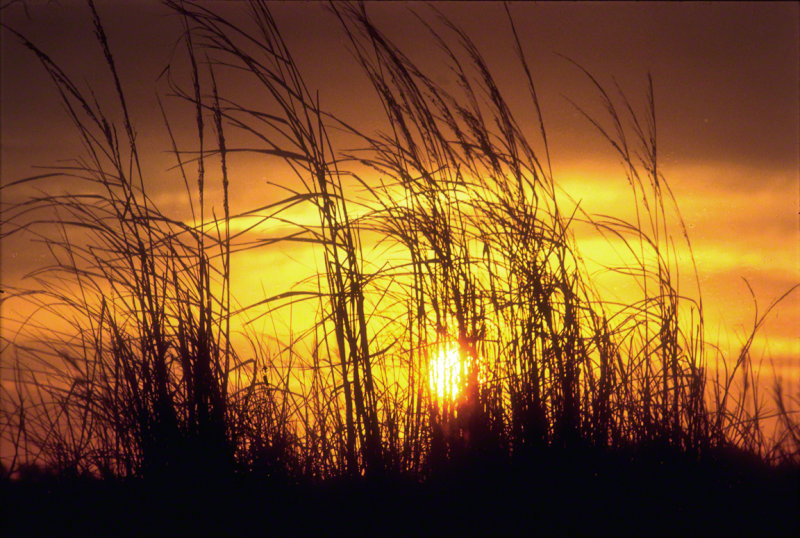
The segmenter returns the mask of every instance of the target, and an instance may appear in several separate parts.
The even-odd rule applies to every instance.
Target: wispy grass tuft
[[[17,329],[3,345],[3,369],[12,382],[3,386],[4,439],[13,449],[5,474],[37,461],[60,471],[109,476],[191,476],[198,469],[223,475],[235,472],[313,479],[406,474],[423,478],[449,465],[481,459],[521,458],[546,450],[656,448],[699,456],[736,448],[773,462],[800,462],[800,428],[787,396],[777,389],[775,416],[765,412],[749,347],[766,316],[793,288],[756,317],[750,338],[732,361],[712,354],[704,335],[703,306],[695,269],[693,292],[684,293],[677,258],[692,254],[688,234],[659,162],[654,81],[649,77],[646,106],[639,111],[619,88],[610,93],[593,74],[576,63],[603,101],[604,118],[574,104],[619,157],[635,202],[635,219],[588,214],[559,195],[535,78],[506,7],[519,63],[537,121],[535,143],[517,121],[481,52],[465,33],[440,14],[419,18],[443,53],[458,90],[445,89],[410,60],[374,23],[365,4],[332,4],[330,8],[383,107],[386,131],[374,133],[344,122],[323,107],[324,93],[308,87],[266,2],[251,1],[245,27],[194,1],[166,2],[184,20],[183,49],[165,73],[169,91],[159,102],[191,220],[164,214],[146,192],[157,178],[146,177],[131,110],[98,11],[90,0],[89,9],[115,95],[113,106],[101,105],[90,90],[83,91],[40,48],[12,30],[50,74],[86,151],[75,163],[2,186],[4,192],[41,185],[43,193],[3,208],[3,238],[25,233],[49,251],[50,264],[32,269],[28,287],[6,290],[3,302],[24,301],[38,311]],[[296,282],[287,274],[282,291],[242,306],[235,295],[235,257],[299,243],[313,246],[321,269],[313,278]],[[628,263],[608,269],[625,277],[639,297],[630,304],[619,305],[602,296],[581,257],[574,229],[587,223],[603,236],[625,247]],[[282,163],[295,172],[294,183],[271,205],[234,210],[229,191],[240,180],[230,159],[243,153],[264,163]],[[290,336],[276,344],[252,322],[264,316],[275,319],[312,302],[316,313],[312,326],[292,327]],[[460,356],[454,397],[438,395],[430,374],[449,348]],[[174,102],[190,104],[195,137],[189,149],[174,136]],[[253,100],[239,103],[225,94],[227,76],[247,82]],[[72,178],[81,186],[74,194],[54,194],[43,189],[56,176]],[[312,207],[316,222],[292,221],[291,208]],[[359,141],[355,150],[338,148],[334,128]],[[258,230],[272,223],[289,232],[265,239]],[[247,350],[233,338],[241,326]],[[768,418],[778,433],[767,435]]]

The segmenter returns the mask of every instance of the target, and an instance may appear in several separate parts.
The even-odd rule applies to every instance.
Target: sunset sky
[[[610,88],[616,81],[635,103],[644,103],[648,71],[654,79],[662,168],[674,191],[694,247],[705,304],[707,339],[725,350],[736,346],[752,323],[754,307],[743,278],[751,283],[761,310],[800,280],[799,169],[800,6],[796,3],[517,3],[509,5],[536,83],[551,146],[555,179],[588,212],[626,212],[632,199],[615,155],[568,100],[574,101],[602,119],[602,106],[587,79],[566,57],[585,67]],[[38,173],[34,168],[79,156],[81,149],[51,81],[34,57],[10,33],[2,31],[1,107],[2,183]],[[173,56],[181,29],[181,20],[154,1],[97,2],[133,108],[134,121],[153,176],[173,165],[154,95],[167,87],[158,77]],[[384,128],[379,102],[349,51],[340,25],[323,4],[274,4],[274,16],[310,88],[319,90],[321,104],[366,130]],[[93,40],[88,11],[82,2],[62,0],[51,2],[21,1],[2,10],[2,21],[39,45],[79,83],[98,88],[100,99],[107,98],[101,51]],[[471,36],[486,59],[518,120],[533,137],[537,131],[502,3],[451,3],[434,5]],[[433,18],[425,3],[368,4],[376,23],[445,87],[452,82],[447,70],[438,71],[432,43],[410,9]],[[761,334],[782,373],[800,373],[800,293],[794,293],[776,309]],[[287,283],[296,279],[291,263],[303,263],[303,252],[282,252],[239,261],[248,289],[269,289],[282,270]],[[244,211],[250,203],[272,196],[264,180],[285,181],[278,170],[264,170],[242,160],[231,182],[233,210]],[[2,284],[18,285],[20,277],[46,259],[42,248],[8,240],[2,250]],[[182,182],[175,177],[150,183],[151,195],[163,208],[185,211]],[[207,6],[235,15],[246,7],[235,2],[206,2]],[[586,257],[604,258],[602,248],[586,243]],[[191,139],[192,124],[176,124],[179,134]],[[270,258],[270,275],[263,275],[264,256]],[[247,89],[228,84],[234,94],[246,95]]]

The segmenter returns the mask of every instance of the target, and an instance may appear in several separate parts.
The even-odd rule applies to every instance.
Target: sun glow
[[[458,346],[452,343],[441,349],[429,365],[429,383],[431,392],[440,400],[444,400],[448,399],[453,400],[457,397],[464,377],[466,367],[466,363],[461,359]]]

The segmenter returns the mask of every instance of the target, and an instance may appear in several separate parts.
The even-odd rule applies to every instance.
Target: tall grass
[[[702,300],[689,298],[680,288],[678,252],[692,253],[688,235],[659,164],[654,83],[649,79],[646,108],[638,112],[622,92],[609,93],[593,75],[579,66],[601,97],[607,116],[604,120],[577,106],[620,158],[636,204],[631,223],[613,215],[588,215],[559,197],[534,77],[507,9],[516,54],[538,123],[535,144],[517,121],[479,50],[466,34],[438,13],[426,25],[458,80],[458,91],[448,91],[419,69],[371,20],[364,5],[334,4],[330,8],[383,106],[388,131],[371,133],[344,122],[321,106],[325,94],[308,88],[265,2],[250,2],[249,27],[238,25],[197,2],[166,2],[183,19],[185,52],[168,71],[171,99],[191,104],[196,130],[192,150],[181,150],[166,107],[161,109],[192,219],[167,216],[149,198],[134,126],[109,43],[92,1],[88,5],[116,98],[112,112],[82,90],[39,48],[15,32],[51,75],[87,153],[73,165],[2,186],[6,193],[62,175],[80,181],[82,194],[43,194],[3,208],[3,237],[26,233],[48,247],[53,263],[32,272],[33,286],[12,290],[3,302],[25,301],[61,319],[67,333],[28,320],[3,348],[3,368],[14,377],[3,389],[4,438],[15,449],[7,473],[38,460],[54,468],[116,476],[157,475],[205,470],[286,473],[321,478],[407,472],[423,475],[451,461],[478,456],[518,456],[543,447],[669,447],[694,454],[735,446],[763,457],[799,461],[798,425],[781,393],[777,395],[780,435],[767,437],[760,407],[747,405],[756,386],[748,342],[720,377],[705,343]],[[298,242],[314,245],[322,268],[316,278],[297,283],[286,277],[285,290],[243,308],[232,294],[234,257]],[[627,248],[631,263],[615,268],[639,293],[638,301],[619,306],[601,295],[582,260],[573,231],[580,222]],[[228,165],[230,154],[290,165],[298,185],[269,206],[232,210],[229,186],[239,180]],[[257,331],[246,332],[249,358],[234,343],[234,330],[260,315],[276,316],[307,301],[316,301],[316,320],[274,347]],[[439,398],[429,380],[439,354],[455,345],[462,360],[457,398]],[[245,218],[294,228],[284,237],[261,240],[254,225],[233,234],[232,222]],[[224,81],[230,73],[247,82],[253,103],[226,98]],[[319,219],[313,224],[292,221],[286,210],[299,205],[312,206]],[[222,216],[208,202],[208,180],[221,179]],[[340,150],[329,132],[334,128],[359,141],[357,149]],[[734,390],[737,375],[746,381],[741,393]],[[392,256],[376,263],[378,247]],[[367,237],[381,237],[376,248]]]

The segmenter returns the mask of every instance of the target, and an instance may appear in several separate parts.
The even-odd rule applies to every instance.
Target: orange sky
[[[800,252],[798,156],[800,120],[798,108],[799,8],[797,3],[710,4],[514,3],[510,7],[535,78],[551,143],[556,181],[588,211],[626,211],[631,199],[622,172],[608,147],[569,104],[566,97],[599,114],[603,111],[585,78],[560,55],[572,58],[612,86],[614,79],[634,100],[644,97],[648,70],[654,79],[663,169],[675,192],[693,242],[706,309],[708,340],[733,347],[752,323],[753,305],[743,278],[751,283],[762,310],[771,300],[800,281]],[[34,57],[2,32],[1,115],[2,183],[36,173],[32,166],[46,165],[81,154],[55,90]],[[132,106],[143,152],[150,154],[150,170],[159,174],[172,164],[154,97],[159,73],[170,60],[181,22],[154,2],[98,2]],[[311,88],[318,88],[323,105],[367,130],[383,126],[379,104],[352,58],[335,19],[318,4],[274,4],[275,17]],[[45,50],[78,80],[95,86],[103,99],[102,57],[92,38],[86,10],[81,2],[18,3],[2,10],[3,23],[21,31]],[[469,33],[485,56],[519,121],[535,130],[502,5],[494,3],[442,3],[436,6]],[[406,3],[368,6],[379,25],[424,68],[436,70],[437,56]],[[786,371],[800,372],[800,293],[783,302],[762,332],[771,354]],[[298,276],[295,262],[312,271],[309,252],[284,250],[239,260],[242,288],[250,290],[275,287],[274,273]],[[234,211],[276,195],[265,186],[264,180],[292,182],[280,169],[264,169],[244,160],[237,162],[231,188]],[[42,250],[10,240],[3,245],[1,272],[4,285],[17,283],[22,274],[44,260]],[[185,211],[180,179],[152,183],[150,193],[166,210]],[[584,254],[603,261],[611,252],[587,241]],[[243,6],[222,2],[209,2],[216,9],[235,12]],[[234,95],[247,95],[247,88],[221,82]],[[448,73],[440,70],[438,83],[449,84]],[[273,269],[268,280],[258,271],[267,265]],[[428,13],[423,4],[414,5],[422,13]],[[70,189],[65,182],[52,187]],[[190,139],[190,124],[183,134]]]

